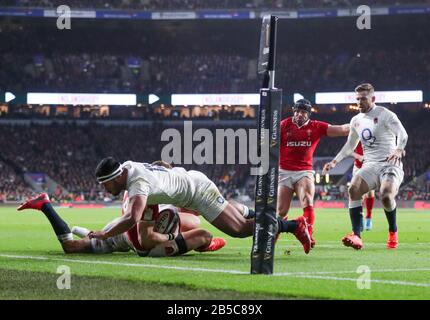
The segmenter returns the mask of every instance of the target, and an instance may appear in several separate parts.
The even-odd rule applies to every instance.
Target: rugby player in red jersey
[[[190,214],[178,212],[174,206],[166,206],[150,205],[145,208],[143,219],[128,231],[106,239],[89,239],[90,230],[80,227],[74,227],[70,230],[67,224],[53,208],[47,194],[43,193],[38,196],[25,202],[19,206],[18,211],[29,209],[41,211],[45,214],[52,226],[62,246],[65,253],[87,253],[104,254],[108,253],[134,251],[140,256],[150,256],[155,257],[179,255],[192,250],[201,252],[216,251],[222,248],[226,243],[223,238],[213,238],[210,232],[200,228],[200,220]],[[182,234],[187,250],[180,253],[178,247],[173,239],[178,232]],[[127,210],[129,199],[126,191],[123,201],[122,214]],[[104,230],[110,228],[119,218],[105,225]],[[80,240],[74,240],[72,234],[79,236]]]
[[[311,247],[315,247],[315,240],[312,235],[313,231],[314,217],[314,212],[313,203],[315,188],[314,184],[313,155],[316,148],[322,136],[335,137],[348,136],[349,130],[349,124],[339,125],[331,125],[325,122],[310,119],[312,106],[309,100],[304,99],[300,99],[293,105],[293,116],[285,119],[281,121],[281,141],[280,150],[278,200],[277,208],[278,214],[286,219],[294,193],[296,193],[303,209],[303,215],[307,221],[310,237],[311,235]]]
[[[374,206],[375,200],[375,190],[371,190],[363,196],[363,200],[365,204],[366,208],[366,216],[365,220],[363,224],[366,231],[370,231],[372,228],[372,211]],[[363,163],[363,150],[362,146],[360,142],[352,154],[355,160],[354,163],[353,172],[353,176],[355,175],[358,170],[362,167]]]

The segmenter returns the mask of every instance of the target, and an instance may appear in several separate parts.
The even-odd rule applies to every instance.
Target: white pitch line
[[[389,280],[369,279],[370,283],[392,284],[393,285],[411,286],[416,287],[430,287],[430,283],[420,283],[403,281]],[[348,281],[357,282],[358,278],[349,278],[339,277],[325,276],[307,275],[309,276],[304,275],[298,276],[294,275],[294,277],[307,278],[316,279],[327,280],[344,281]]]
[[[272,274],[275,276],[290,276],[311,275],[318,275],[339,274],[357,274],[357,271],[349,271],[345,270],[341,271],[337,271],[326,271],[304,272],[284,272]],[[371,269],[370,267],[370,272],[373,273],[397,272],[411,272],[430,271],[430,268],[411,268],[389,269]]]
[[[0,254],[0,258],[1,257],[16,259],[43,260],[48,261],[56,261],[78,263],[90,264],[113,265],[117,266],[138,267],[148,268],[169,269],[185,271],[193,271],[210,272],[217,273],[240,274],[249,274],[249,272],[241,271],[237,270],[215,269],[199,268],[187,267],[171,266],[151,264],[129,263],[124,263],[108,261],[96,260],[85,260],[58,258],[51,258],[40,256],[22,256],[16,255]]]
[[[185,271],[197,271],[204,272],[221,273],[245,275],[249,275],[249,272],[237,270],[217,269],[172,266],[149,264],[125,263],[97,260],[85,260],[58,258],[52,258],[41,256],[28,256],[4,254],[0,254],[0,257],[15,259],[42,260],[47,261],[56,261],[76,263],[91,264],[111,265],[133,267],[141,267],[148,268],[167,269]],[[322,276],[317,274],[326,274],[357,273],[354,271],[330,271],[328,272],[312,272],[282,273],[275,273],[274,276],[287,276],[301,278],[305,278],[326,280],[347,281],[357,281],[357,278],[350,278],[327,276]],[[371,279],[372,282],[376,283],[397,285],[421,287],[430,287],[430,283],[421,283],[401,281],[391,280],[387,280]],[[419,268],[415,269],[388,269],[370,270],[373,272],[382,272],[386,271],[389,272],[430,271],[430,269],[424,268]]]
[[[418,245],[423,246],[430,246],[430,242],[426,242],[408,243],[404,243],[400,242],[399,245],[402,246],[414,246]],[[340,244],[342,247],[342,243],[340,239],[339,241],[328,241],[318,242],[317,240],[317,246],[322,245],[327,245]],[[368,242],[364,241],[365,246],[369,245],[374,246],[383,246],[387,243],[385,241],[377,242]],[[299,245],[294,243],[295,241],[296,240],[292,238],[291,240],[289,239],[281,239],[276,242],[279,243],[288,243],[293,242],[292,245]]]
[[[337,244],[339,245],[321,244],[317,243],[315,247],[316,248],[342,249],[346,247],[340,242]],[[365,243],[363,249],[363,251],[366,247],[371,248],[379,248],[386,249],[386,243],[377,243],[379,244],[373,243]],[[287,246],[284,248],[280,247],[281,251],[282,249],[295,248],[301,248],[302,246],[301,244],[297,243],[280,243],[281,246]],[[247,249],[251,250],[251,247],[239,246],[227,246],[222,249],[223,250],[230,250]],[[399,244],[399,248],[406,248],[416,247],[416,245],[414,244],[401,244],[403,243]],[[426,249],[426,248],[419,247],[417,250],[421,250]]]

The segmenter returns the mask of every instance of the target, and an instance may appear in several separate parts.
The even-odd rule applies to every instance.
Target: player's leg
[[[245,219],[241,213],[231,204],[225,200],[214,183],[201,173],[193,171],[192,175],[196,185],[201,190],[205,190],[195,195],[192,205],[187,208],[198,212],[209,222],[214,226],[223,232],[233,237],[242,238],[252,236],[254,231],[255,219]],[[299,219],[291,221],[285,221],[278,217],[278,232],[292,232],[299,240],[303,244],[305,252],[309,252],[310,246],[310,239],[305,219]]]
[[[284,220],[288,220],[288,214],[291,202],[294,195],[294,190],[290,187],[284,184],[279,184],[278,186],[277,207],[277,216],[283,219]],[[278,232],[275,238],[275,242],[277,242],[279,238],[280,234]]]
[[[86,252],[97,254],[106,254],[116,252],[127,252],[133,249],[132,247],[127,239],[126,233],[120,234],[116,236],[103,240],[93,238],[89,240],[88,235],[91,231],[87,228],[78,226],[74,226],[71,230],[74,235],[81,238],[80,242],[85,242],[88,248]],[[102,230],[106,230],[113,222],[113,221],[106,225]]]
[[[232,206],[228,204],[221,213],[217,214],[214,220],[208,220],[211,224],[223,232],[233,237],[237,237],[242,238],[252,236],[254,231],[255,221],[254,219],[247,220]],[[293,233],[302,244],[304,248],[305,253],[309,253],[311,246],[311,240],[309,235],[308,226],[304,217],[300,217],[294,220],[284,220],[280,217],[277,217],[277,226],[278,232],[285,233]]]
[[[294,191],[293,188],[288,187],[284,185],[279,185],[278,187],[277,208],[277,212],[279,216],[286,220],[288,218],[288,214],[290,207],[290,205],[294,195]]]
[[[381,176],[381,184],[380,188],[381,200],[389,226],[389,234],[387,244],[387,248],[392,249],[397,248],[398,244],[398,238],[396,218],[396,209],[397,205],[395,199],[399,189],[400,184],[403,179],[403,172],[400,168],[393,166],[389,168],[384,170]]]
[[[313,203],[314,196],[315,192],[315,187],[314,182],[313,175],[311,176],[307,175],[296,182],[294,186],[302,207],[303,209],[303,214],[308,224],[309,233],[311,238],[311,244],[313,248],[316,243],[315,239],[313,237],[313,229],[315,218]]]
[[[286,170],[280,169],[279,170],[278,188],[277,205],[277,214],[285,220],[289,219],[288,218],[288,214],[290,207],[290,205],[294,195],[294,185],[292,180],[294,172]]]
[[[221,238],[215,238],[214,240],[212,235],[209,231],[202,229],[195,229],[180,234],[175,239],[158,245],[148,252],[148,256],[152,257],[175,256],[184,254],[189,251],[194,250],[202,252],[209,251],[215,251],[221,249],[225,244],[225,240]]]
[[[366,209],[365,230],[370,231],[372,228],[372,212],[375,202],[375,192],[374,190],[370,190],[364,197],[364,201],[366,208]]]
[[[180,232],[184,232],[195,229],[199,228],[201,223],[199,217],[193,214],[189,213],[182,212],[178,212],[180,220]]]
[[[62,243],[61,244],[65,253],[69,254],[76,253],[96,253],[98,252],[94,252],[93,247],[95,247],[91,244],[91,240],[88,238],[82,238],[84,239],[74,240],[68,240]]]
[[[367,182],[358,174],[353,177],[350,186],[348,190],[349,196],[349,211],[352,227],[352,233],[345,236],[342,240],[344,245],[352,247],[357,250],[362,248],[363,244],[361,238],[362,211],[362,198],[363,194],[369,192],[369,187]]]
[[[253,235],[254,219],[245,219],[243,216],[234,206],[227,202],[227,206],[223,207],[221,212],[217,214],[212,214],[209,216],[214,216],[213,220],[209,218],[208,221],[214,226],[218,229],[227,234],[233,237],[237,237],[242,238],[247,237]]]
[[[251,219],[255,218],[255,210],[252,209],[247,206],[232,199],[231,199],[227,201],[240,212],[245,219]]]
[[[20,205],[17,209],[19,211],[30,209],[41,211],[44,213],[51,225],[65,253],[87,253],[91,252],[91,247],[89,239],[73,240],[73,235],[70,229],[67,224],[58,214],[53,207],[46,193],[42,193],[36,197],[28,200],[24,203]]]

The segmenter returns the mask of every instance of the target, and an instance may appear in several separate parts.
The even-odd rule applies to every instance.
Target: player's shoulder
[[[395,117],[397,117],[397,115],[392,111],[385,107],[377,105],[375,105],[374,110],[375,108],[375,113],[379,116],[388,119]]]
[[[359,119],[362,119],[364,115],[363,113],[359,113],[357,114],[351,118],[350,123],[351,124],[355,123],[356,122],[361,120]]]
[[[127,161],[122,164],[122,167],[128,171],[128,180],[130,181],[137,180],[146,176],[151,173],[148,169],[149,165],[148,163],[144,163],[131,161]]]
[[[314,126],[325,125],[329,125],[329,123],[326,123],[328,122],[313,119],[312,118],[309,122],[310,125]]]
[[[309,121],[308,126],[308,127],[320,130],[322,129],[325,130],[330,126],[330,124],[326,122],[318,120],[313,120],[313,119]]]
[[[124,161],[126,162],[122,163],[122,167],[125,168],[130,169],[128,168],[132,168],[136,165],[133,165],[136,163],[130,160],[127,160],[129,161]]]

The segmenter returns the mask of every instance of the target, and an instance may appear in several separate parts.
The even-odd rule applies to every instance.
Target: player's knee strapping
[[[389,206],[388,207],[384,206],[384,210],[387,212],[391,212],[395,210],[393,209],[396,209],[397,205],[395,200],[393,200],[389,202]]]
[[[98,254],[112,253],[114,251],[113,248],[109,242],[110,241],[105,240],[101,240],[94,238],[90,240],[92,252]]]

